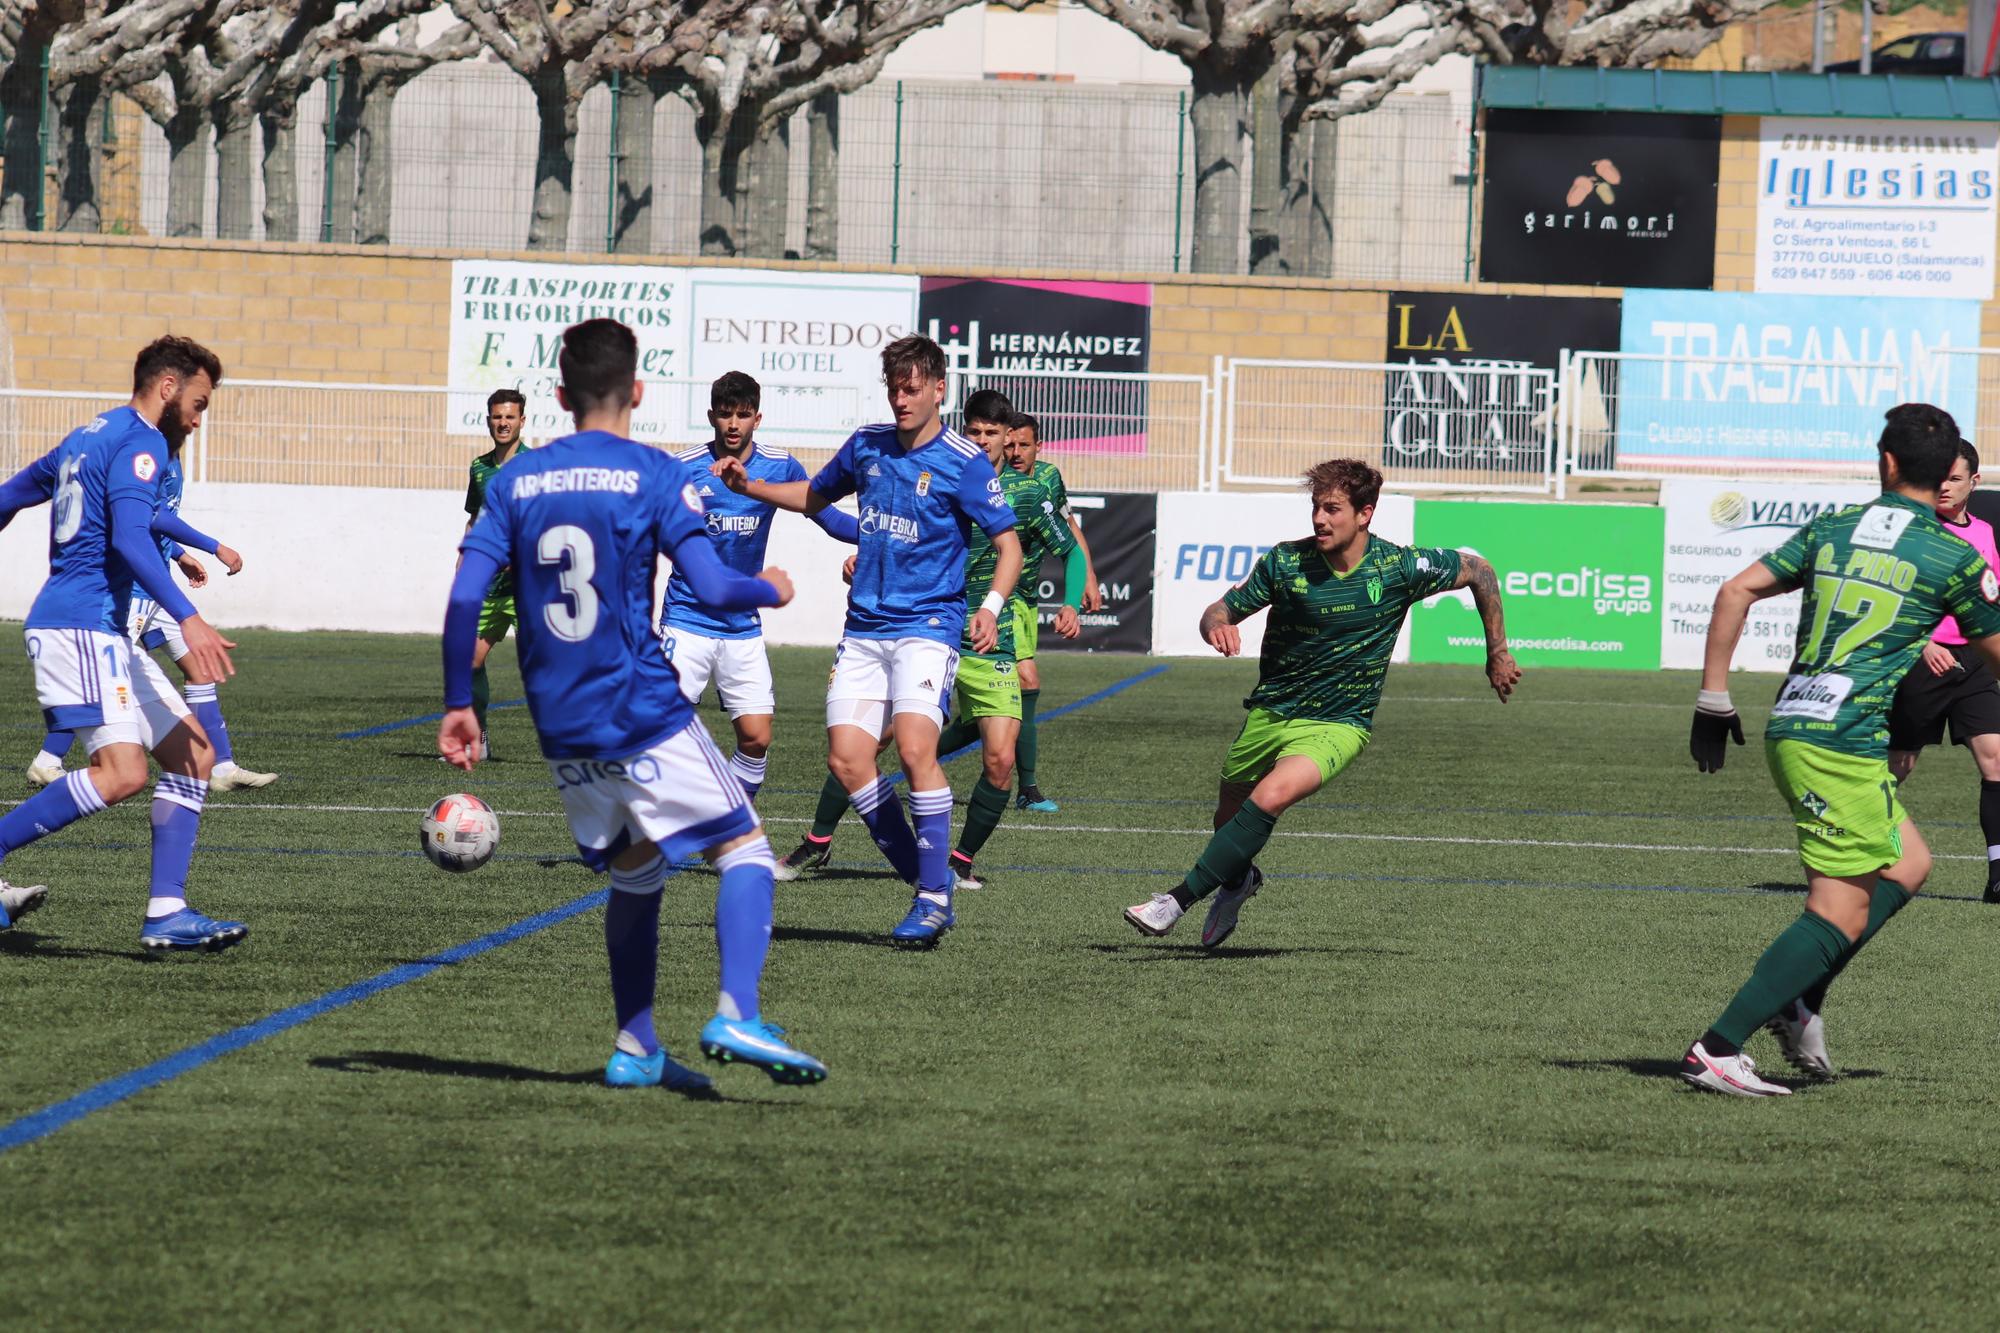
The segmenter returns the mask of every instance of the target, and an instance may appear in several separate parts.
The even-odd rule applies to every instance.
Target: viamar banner
[[[1152,652],[1163,655],[1215,655],[1197,631],[1202,611],[1248,575],[1256,560],[1278,542],[1311,536],[1311,502],[1302,490],[1285,493],[1170,493],[1159,495],[1155,569],[1157,593]],[[1411,543],[1417,503],[1409,496],[1383,493],[1378,499],[1370,532],[1402,546]],[[1241,624],[1242,653],[1252,661],[1259,655],[1267,613],[1260,612]],[[1395,651],[1394,661],[1409,660],[1407,622]]]
[[[1991,299],[1995,290],[1996,178],[2000,176],[2000,124],[1975,122],[1934,123],[1771,117],[1760,121],[1755,287],[1758,292]]]
[[[640,376],[649,386],[634,418],[634,437],[660,443],[692,442],[707,438],[708,383],[728,370],[744,370],[763,385],[761,441],[784,448],[832,451],[860,424],[886,417],[880,374],[879,349],[916,328],[918,281],[912,276],[785,272],[745,269],[465,260],[453,262],[447,434],[484,435],[484,401],[493,388],[517,387],[527,396],[530,437],[562,434],[571,424],[554,399],[560,334],[570,324],[597,317],[616,318],[632,327],[640,342]]]
[[[1420,501],[1415,505],[1414,544],[1473,551],[1492,563],[1501,585],[1509,644],[1521,665],[1656,669],[1660,666],[1663,559],[1663,513],[1654,507]],[[1468,590],[1433,597],[1412,611],[1410,661],[1484,664],[1485,632]]]
[[[964,381],[964,389],[991,388],[1006,394],[1017,410],[1037,416],[1042,440],[1064,453],[1142,453],[1146,450],[1147,384],[1138,380],[1076,380],[1078,374],[1144,374],[1149,366],[1151,286],[1143,283],[932,277],[922,279],[918,326],[954,354],[954,365],[976,365],[978,379]]]
[[[1665,607],[1662,622],[1661,665],[1666,668],[1701,668],[1717,588],[1754,561],[1781,545],[1817,515],[1873,500],[1881,488],[1870,484],[1814,485],[1755,483],[1676,478],[1662,483],[1660,501],[1665,518]],[[1791,663],[1801,599],[1795,594],[1754,602],[1732,660],[1732,670],[1786,671]]]
[[[1157,497],[1149,494],[1070,494],[1071,506],[1091,548],[1093,565],[1104,600],[1100,611],[1080,613],[1082,632],[1076,641],[1062,639],[1051,626],[1067,595],[1064,561],[1050,557],[1039,571],[1030,571],[1040,621],[1039,652],[1150,651],[1153,619]]]
[[[1404,467],[1514,466],[1524,452],[1538,456],[1550,440],[1554,379],[1531,375],[1465,374],[1465,370],[1557,370],[1564,348],[1616,350],[1620,333],[1620,302],[1614,298],[1508,296],[1418,292],[1392,292],[1384,360],[1410,369],[1390,373],[1385,381],[1384,434],[1386,456]]]
[[[1937,353],[1979,346],[1980,306],[1975,301],[1783,296],[1745,292],[1698,292],[1631,289],[1624,294],[1621,343],[1628,359],[1617,364],[1615,437],[1619,456],[1628,462],[1792,464],[1803,470],[1871,473],[1884,412],[1901,401],[1927,401],[1947,408],[1969,438],[1976,426],[1977,368],[1972,358]]]
[[[1500,109],[1485,112],[1480,277],[1491,282],[1704,288],[1713,286],[1721,119],[1711,116]]]

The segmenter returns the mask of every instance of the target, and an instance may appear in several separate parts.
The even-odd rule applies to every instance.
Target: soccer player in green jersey
[[[1204,639],[1226,657],[1241,652],[1239,623],[1268,606],[1257,686],[1244,702],[1249,714],[1225,761],[1211,839],[1181,885],[1125,910],[1125,920],[1146,935],[1164,936],[1193,904],[1214,894],[1202,933],[1202,946],[1215,949],[1234,932],[1242,905],[1259,890],[1263,877],[1254,864],[1282,812],[1315,793],[1356,758],[1367,743],[1398,632],[1410,605],[1440,593],[1468,588],[1485,629],[1488,681],[1504,704],[1522,675],[1506,643],[1499,586],[1492,567],[1479,555],[1440,548],[1404,548],[1369,532],[1382,481],[1381,473],[1357,460],[1330,460],[1314,466],[1304,478],[1312,499],[1312,537],[1280,543],[1265,552],[1242,583],[1204,611],[1199,626]]]
[[[1060,807],[1041,793],[1037,781],[1038,733],[1036,717],[1041,686],[1036,658],[1039,618],[1035,589],[1038,582],[1038,564],[1029,564],[1010,604],[1015,623],[1015,641],[1022,698],[1022,720],[1018,748],[1019,809],[1040,813],[1055,813]],[[1050,494],[1058,514],[1071,531],[1075,544],[1065,575],[1070,600],[1087,613],[1101,609],[1102,595],[1087,541],[1071,507],[1061,472],[1052,464],[1040,460],[1039,424],[1033,416],[1016,414],[1008,431],[1007,458],[1013,470],[1039,481]]]
[[[1731,657],[1753,602],[1798,590],[1803,594],[1795,656],[1764,731],[1767,766],[1791,810],[1809,887],[1803,912],[1764,951],[1747,982],[1683,1057],[1680,1076],[1697,1087],[1738,1096],[1785,1095],[1791,1090],[1759,1077],[1742,1047],[1759,1027],[1770,1027],[1789,1063],[1820,1078],[1831,1075],[1822,1016],[1828,986],[1860,950],[1920,889],[1933,864],[1927,845],[1900,805],[1887,760],[1888,714],[1899,684],[1946,613],[1990,661],[1999,664],[2000,584],[1976,548],[1950,534],[1934,515],[1940,485],[1951,471],[1961,437],[1950,414],[1925,403],[1892,408],[1877,446],[1882,495],[1869,504],[1821,515],[1719,589],[1708,633],[1702,681],[1690,735],[1690,750],[1700,772],[1720,771],[1729,738],[1741,746],[1744,734],[1727,689]]]
[[[525,420],[525,396],[514,388],[494,391],[487,400],[487,428],[494,448],[471,461],[465,505],[468,533],[483,506],[486,488],[492,478],[518,451]],[[505,639],[516,621],[511,571],[503,569],[493,580],[479,617],[473,663],[473,705],[480,728],[480,759],[489,757],[486,716],[491,694],[486,661],[492,649]]]

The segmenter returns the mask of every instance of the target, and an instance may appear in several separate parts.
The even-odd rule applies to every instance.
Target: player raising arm
[[[215,753],[201,727],[149,655],[134,652],[126,630],[135,585],[177,621],[195,670],[216,681],[234,673],[225,642],[198,614],[168,573],[155,530],[162,468],[200,422],[223,369],[214,353],[189,339],[168,335],[144,347],[135,362],[133,400],[72,432],[58,447],[0,486],[0,527],[21,509],[52,499],[49,577],[28,613],[25,638],[45,719],[50,727],[78,732],[90,759],[88,769],[70,773],[0,817],[0,859],[48,834],[137,794],[147,783],[149,749],[163,769],[153,799],[151,890],[139,941],[147,950],[223,949],[248,937],[243,923],[213,920],[188,906],[185,889]],[[41,904],[46,888],[0,883],[0,929]]]
[[[975,652],[992,652],[998,640],[997,619],[1022,570],[1022,552],[999,480],[985,454],[942,423],[939,413],[947,389],[945,355],[935,342],[914,334],[892,342],[881,353],[893,423],[857,430],[811,482],[771,483],[750,479],[739,459],[719,459],[713,469],[733,490],[809,516],[852,493],[860,503],[859,545],[846,622],[827,696],[829,765],[890,863],[916,890],[910,910],[889,936],[894,944],[929,948],[955,923],[948,852],[952,794],[937,756],[939,734],[951,696],[962,633]],[[968,529],[976,522],[998,552],[990,592],[968,620],[964,598]],[[905,822],[890,784],[876,772],[877,743],[892,730],[909,787],[911,821]]]
[[[1304,478],[1312,498],[1313,537],[1274,545],[1253,567],[1247,579],[1202,613],[1203,638],[1226,657],[1241,652],[1239,623],[1268,606],[1257,686],[1243,704],[1250,712],[1225,761],[1214,819],[1215,834],[1179,887],[1125,910],[1125,920],[1146,935],[1164,936],[1194,903],[1215,894],[1203,927],[1202,946],[1215,949],[1231,935],[1244,902],[1259,890],[1263,876],[1254,863],[1283,811],[1316,792],[1355,759],[1370,740],[1371,725],[1400,626],[1410,605],[1454,589],[1468,589],[1485,628],[1488,681],[1504,704],[1522,675],[1507,646],[1497,580],[1490,564],[1475,554],[1444,549],[1399,547],[1368,531],[1382,482],[1380,472],[1357,460],[1333,460],[1316,465]]]
[[[728,766],[754,800],[764,781],[772,739],[775,693],[758,610],[723,611],[704,605],[677,568],[667,583],[661,628],[662,640],[689,700],[697,706],[711,679],[731,721],[737,745]],[[676,455],[695,473],[710,536],[724,565],[746,576],[762,569],[768,548],[774,507],[733,492],[706,474],[715,461],[725,457],[736,459],[751,477],[775,482],[804,482],[808,474],[793,455],[757,444],[753,435],[761,420],[761,385],[745,372],[731,371],[712,382],[709,416],[714,439]],[[812,517],[834,539],[852,545],[858,540],[857,520],[840,509],[826,508]]]
[[[1785,1095],[1790,1089],[1760,1078],[1742,1048],[1757,1028],[1769,1026],[1789,1063],[1818,1077],[1832,1076],[1822,1016],[1828,987],[1862,947],[1919,891],[1933,864],[1926,842],[1900,805],[1885,755],[1891,700],[1942,616],[1949,614],[1990,663],[1999,663],[2000,583],[1975,548],[1949,533],[1935,515],[1939,487],[1951,471],[1961,438],[1951,415],[1926,403],[1891,408],[1877,446],[1882,495],[1869,504],[1821,515],[1719,589],[1707,637],[1702,684],[1690,732],[1690,750],[1700,772],[1720,771],[1728,738],[1743,745],[1742,727],[1728,692],[1728,668],[1752,603],[1796,590],[1804,593],[1793,661],[1764,731],[1766,762],[1791,811],[1808,888],[1804,911],[1768,946],[1727,1008],[1684,1054],[1680,1076],[1700,1088],[1740,1096]]]
[[[827,1071],[761,1019],[759,985],[770,938],[773,894],[772,853],[748,798],[692,711],[651,627],[657,556],[667,554],[705,604],[723,611],[786,604],[793,590],[781,570],[750,579],[725,568],[708,539],[694,476],[676,458],[629,439],[632,412],[641,399],[635,335],[615,320],[595,319],[565,329],[559,354],[560,400],[575,419],[577,432],[515,459],[488,489],[481,515],[465,538],[444,627],[445,712],[437,743],[444,759],[468,771],[477,761],[481,727],[472,705],[472,649],[483,603],[495,573],[511,564],[521,605],[520,662],[532,719],[580,853],[592,869],[612,873],[605,932],[618,1034],[604,1077],[613,1086],[703,1087],[708,1081],[670,1062],[653,1024],[661,892],[670,862],[699,851],[720,871],[715,927],[722,965],[718,1011],[701,1032],[701,1049],[712,1059],[754,1064],[780,1083],[817,1083]]]

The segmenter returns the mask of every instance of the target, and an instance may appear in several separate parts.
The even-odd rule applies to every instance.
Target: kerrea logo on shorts
[[[554,765],[559,790],[571,787],[589,786],[601,781],[628,780],[641,783],[656,782],[661,776],[657,759],[644,754],[629,762],[584,760],[563,761]]]
[[[1652,612],[1655,589],[1650,575],[1613,572],[1585,565],[1574,570],[1556,571],[1510,571],[1503,577],[1503,589],[1507,596],[1589,601],[1597,614],[1638,615]]]

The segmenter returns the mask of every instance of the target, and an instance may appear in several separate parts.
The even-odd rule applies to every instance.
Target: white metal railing
[[[1560,422],[1565,467],[1570,475],[1628,477],[1806,475],[1818,480],[1873,476],[1883,412],[1914,394],[1942,402],[1955,396],[1944,374],[1917,375],[1899,362],[1676,356],[1576,350],[1562,354]]]
[[[1016,410],[1036,417],[1045,458],[1060,467],[1071,490],[1144,492],[1203,489],[1209,474],[1210,381],[1199,375],[969,368],[954,372],[955,403],[981,388],[1003,392]]]
[[[1986,460],[2000,457],[2000,347],[1958,348],[1926,348],[1911,388],[1911,397],[1923,401],[1936,401],[1954,413],[1964,434],[1973,442],[1985,467]],[[1971,409],[1969,416],[1964,409],[1969,402]]]
[[[1555,373],[1516,364],[1368,363],[1218,358],[1220,447],[1216,477],[1218,484],[1249,487],[1294,486],[1308,467],[1331,456],[1358,456],[1378,468],[1391,488],[1550,493],[1556,481]]]

